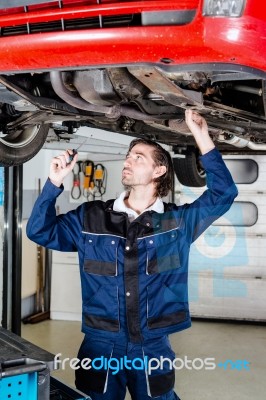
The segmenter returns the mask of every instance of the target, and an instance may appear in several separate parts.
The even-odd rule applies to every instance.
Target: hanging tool
[[[82,166],[83,162],[81,161],[77,161],[72,171],[73,173],[73,183],[71,193],[71,197],[76,200],[80,198],[81,197],[80,178],[80,174],[82,171]]]
[[[106,190],[106,187],[107,173],[106,169],[103,165],[99,163],[100,164],[95,165],[94,176],[94,181],[96,189],[95,193],[94,191],[94,196],[97,197],[97,196],[102,198],[102,197]]]
[[[84,175],[83,188],[83,194],[88,200],[89,195],[91,194],[90,192],[90,188],[92,187],[94,172],[94,165],[93,161],[89,160],[87,160],[83,162],[83,171]]]
[[[93,179],[90,183],[90,186],[87,193],[87,199],[88,201],[95,200],[95,193],[97,189],[96,188]]]

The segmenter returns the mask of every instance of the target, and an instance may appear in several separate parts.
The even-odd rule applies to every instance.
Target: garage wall
[[[239,193],[232,206],[227,213],[212,224],[192,245],[190,254],[189,273],[189,283],[190,309],[193,316],[200,317],[266,321],[266,234],[265,222],[266,218],[265,188],[266,182],[266,158],[262,155],[228,155],[223,157],[237,185]],[[176,188],[176,193],[181,203],[192,203],[206,188],[189,188],[180,186]]]

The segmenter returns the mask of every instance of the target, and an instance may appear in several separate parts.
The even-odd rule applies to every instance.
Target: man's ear
[[[158,178],[166,173],[166,166],[162,165],[163,166],[156,166],[156,167],[154,171],[154,178]]]

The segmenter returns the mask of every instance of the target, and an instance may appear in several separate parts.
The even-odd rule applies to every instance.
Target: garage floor
[[[266,392],[266,326],[203,321],[194,321],[191,329],[170,336],[172,345],[178,359],[178,369],[186,355],[188,362],[193,360],[194,368],[190,369],[184,367],[176,372],[176,391],[183,400],[265,400]],[[62,353],[61,359],[76,357],[77,352],[83,336],[80,332],[80,323],[76,322],[48,320],[37,324],[22,326],[22,337],[55,354]],[[74,372],[68,367],[67,369],[55,372],[54,375],[59,379],[70,385],[74,386]],[[217,368],[211,370],[199,369],[203,363],[199,359],[213,358]],[[131,397],[127,396],[127,400]]]

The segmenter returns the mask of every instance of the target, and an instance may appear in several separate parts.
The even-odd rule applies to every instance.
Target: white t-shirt
[[[137,218],[139,214],[137,212],[126,206],[124,200],[128,193],[129,192],[125,191],[120,194],[120,196],[114,201],[113,210],[115,211],[122,212],[126,212],[128,215],[129,221],[131,222],[136,218]],[[151,210],[155,211],[158,213],[163,213],[164,211],[164,206],[163,202],[161,198],[157,197],[156,201],[149,207],[146,209],[142,211],[142,213],[146,211]]]

